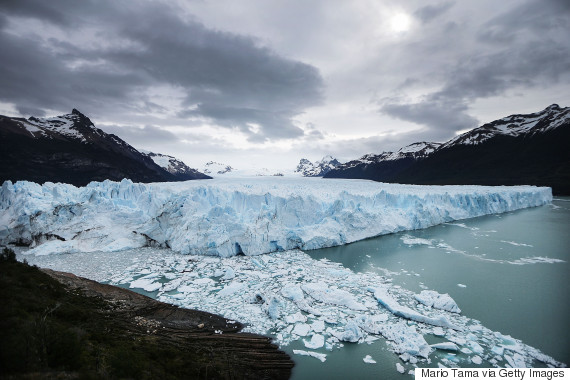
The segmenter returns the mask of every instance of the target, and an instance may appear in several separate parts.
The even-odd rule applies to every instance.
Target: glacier
[[[0,244],[18,243],[31,245],[30,254],[41,255],[78,252],[115,251],[145,247],[167,247],[178,253],[227,257],[243,254],[247,256],[296,249],[308,250],[345,244],[367,238],[400,231],[424,228],[439,224],[488,214],[505,212],[547,204],[552,200],[551,188],[528,186],[496,187],[474,186],[422,186],[390,184],[362,180],[262,177],[246,179],[229,178],[200,181],[142,184],[124,180],[120,182],[93,182],[84,187],[49,182],[42,185],[26,181],[4,182],[0,190]]]

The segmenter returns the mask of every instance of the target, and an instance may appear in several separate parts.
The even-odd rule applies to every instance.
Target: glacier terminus
[[[84,187],[63,184],[22,182],[5,181],[0,190],[0,240],[4,243],[31,244],[32,252],[37,255],[66,252],[114,251],[150,246],[170,248],[178,253],[229,257],[240,254],[253,255],[295,249],[309,250],[340,245],[371,237],[400,231],[424,228],[451,221],[543,205],[552,200],[551,188],[528,186],[501,187],[467,186],[421,186],[380,183],[363,180],[348,180],[274,177],[269,178],[235,179],[144,184],[124,180],[120,182],[93,182]]]

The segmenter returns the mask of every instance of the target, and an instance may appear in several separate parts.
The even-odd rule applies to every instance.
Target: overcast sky
[[[15,116],[53,116],[79,109],[104,131],[116,134],[135,147],[173,155],[198,168],[211,159],[239,167],[293,168],[302,157],[315,161],[328,153],[342,160],[354,159],[364,154],[393,150],[417,141],[446,141],[458,133],[510,114],[535,112],[555,103],[570,107],[570,0],[433,0],[198,0],[190,1],[40,0],[4,0],[0,2],[0,114]]]

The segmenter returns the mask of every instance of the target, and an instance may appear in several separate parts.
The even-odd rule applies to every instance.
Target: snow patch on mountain
[[[201,175],[198,171],[189,167],[183,162],[172,156],[152,152],[144,150],[138,150],[143,154],[147,156],[153,160],[157,165],[163,168],[170,173],[178,176],[185,175]]]
[[[72,113],[54,117],[48,118],[31,117],[28,119],[13,119],[18,123],[36,138],[45,138],[52,139],[58,135],[71,139],[78,140],[83,143],[87,143],[86,130],[90,133],[103,137],[106,133],[95,127],[91,121],[77,110],[73,109]]]

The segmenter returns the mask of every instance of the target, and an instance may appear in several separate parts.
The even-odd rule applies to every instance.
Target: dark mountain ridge
[[[0,138],[2,142],[0,149],[0,182],[7,181],[27,180],[41,183],[48,182],[61,182],[81,186],[93,181],[101,181],[108,179],[117,181],[128,178],[136,182],[161,182],[211,178],[199,172],[192,172],[185,175],[177,175],[169,172],[155,163],[152,158],[143,154],[115,135],[106,133],[100,129],[95,127],[91,120],[74,108],[73,113],[47,119],[32,117],[28,119],[0,116]]]
[[[364,156],[360,159],[349,162],[328,173],[324,178],[358,178],[397,183],[442,185],[446,184],[497,185],[535,185],[552,187],[554,195],[570,195],[570,150],[568,144],[570,140],[570,107],[563,108],[554,104],[542,111],[530,114],[513,115],[485,124],[452,139],[422,157],[403,157],[396,159],[386,159],[386,154]]]

